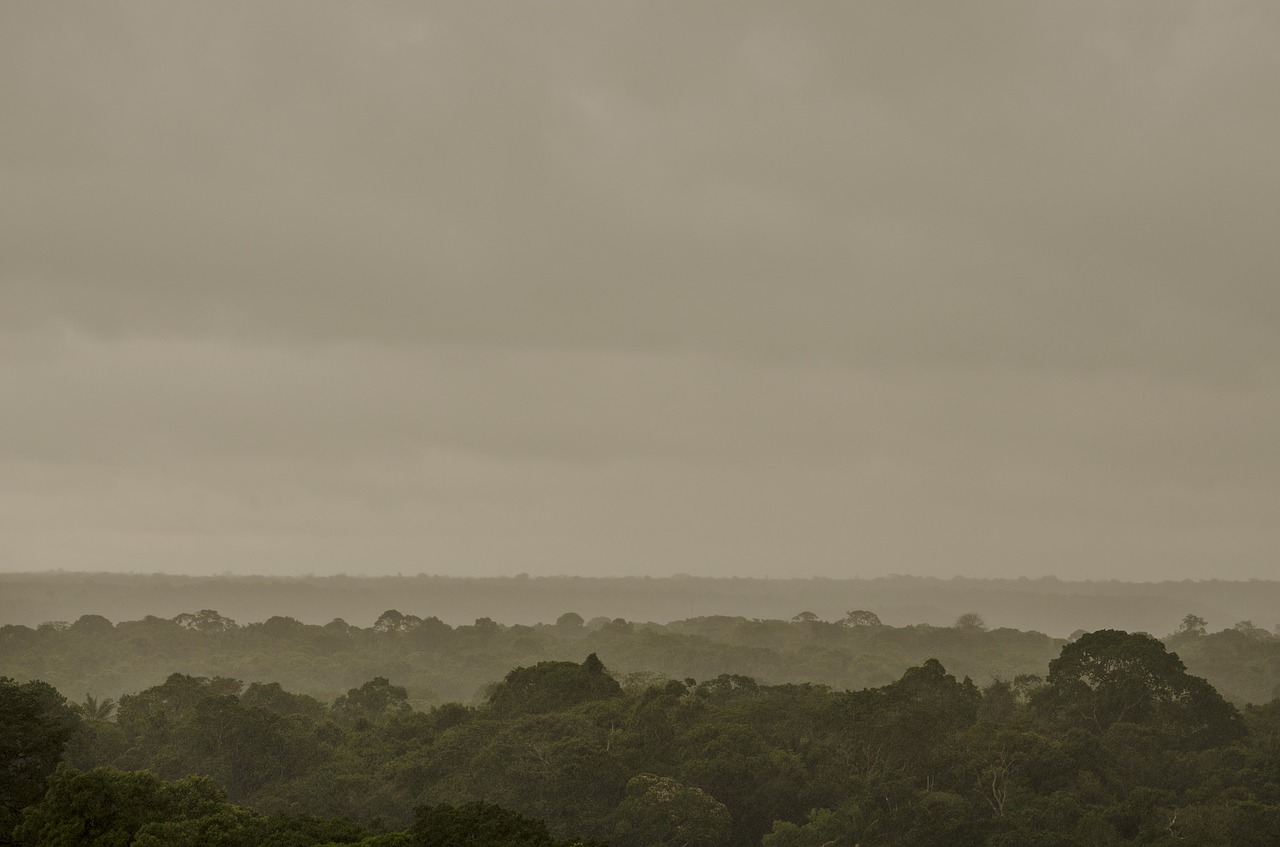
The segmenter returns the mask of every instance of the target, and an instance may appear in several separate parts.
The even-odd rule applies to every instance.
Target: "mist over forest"
[[[949,626],[962,614],[979,613],[989,626],[1035,631],[1062,638],[1078,630],[1113,628],[1162,634],[1172,632],[1187,613],[1203,617],[1215,628],[1226,628],[1244,620],[1269,631],[1280,625],[1280,581],[1189,580],[1174,582],[1073,581],[1054,579],[997,579],[894,577],[867,579],[768,579],[676,577],[550,577],[468,578],[424,575],[393,577],[265,577],[55,573],[0,574],[0,622],[34,626],[47,621],[72,621],[88,613],[118,621],[140,619],[148,615],[167,617],[208,607],[240,622],[261,622],[272,616],[287,616],[318,625],[339,617],[354,625],[369,626],[387,609],[437,618],[452,625],[468,624],[483,616],[508,624],[550,623],[567,610],[594,617],[661,623],[701,616],[723,615],[786,620],[804,610],[830,621],[841,620],[850,609],[873,610],[885,624]]]
[[[0,847],[1278,847],[1280,836],[1280,7],[1276,0],[1032,0],[807,2],[262,0],[0,0]]]
[[[680,577],[208,577],[50,572],[0,575],[0,843],[36,847],[115,844],[142,847],[819,847],[843,843],[884,847],[1179,847],[1274,847],[1280,831],[1280,633],[1270,618],[1280,583],[1219,581],[1146,583],[923,578],[751,580]],[[1045,631],[1083,622],[1065,637]]]
[[[844,840],[878,847],[1127,845],[1267,847],[1280,833],[1276,746],[1280,736],[1280,637],[1247,621],[1214,632],[1202,616],[1188,613],[1165,639],[1114,629],[1074,632],[1070,640],[986,624],[979,613],[963,613],[949,626],[886,624],[870,609],[853,609],[831,622],[806,609],[783,621],[714,614],[658,624],[564,612],[552,624],[502,624],[486,616],[461,626],[388,608],[367,628],[336,618],[321,626],[280,615],[241,624],[209,608],[116,623],[100,615],[0,628],[0,842],[35,847],[118,844],[140,847],[710,847],[816,847]]]

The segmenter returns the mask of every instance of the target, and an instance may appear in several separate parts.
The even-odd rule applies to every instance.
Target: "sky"
[[[1153,579],[1276,577],[1280,525],[1280,4],[1229,0],[1108,2],[360,2],[32,2],[0,4],[0,570],[293,574],[868,576],[891,575]]]

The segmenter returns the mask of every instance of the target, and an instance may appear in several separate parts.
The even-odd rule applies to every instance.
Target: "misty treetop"
[[[625,686],[641,685],[655,677],[709,679],[725,673],[748,675],[764,683],[814,683],[850,689],[884,685],[930,657],[983,685],[994,679],[1041,673],[1067,641],[1032,632],[986,627],[979,614],[960,615],[953,626],[885,626],[873,611],[855,608],[830,622],[804,610],[784,621],[718,615],[658,624],[561,613],[553,624],[505,625],[485,616],[468,625],[451,626],[433,616],[387,609],[368,627],[356,627],[338,618],[319,626],[281,615],[246,625],[207,608],[166,619],[153,616],[115,624],[100,615],[86,615],[69,624],[52,622],[36,627],[0,625],[0,673],[23,679],[43,679],[61,690],[106,701],[158,684],[173,671],[279,685],[327,702],[374,677],[384,677],[405,688],[417,708],[446,701],[473,702],[512,668],[546,662],[580,662],[583,654],[595,652]],[[1184,621],[1167,640],[1196,675],[1203,676],[1235,703],[1265,703],[1280,693],[1280,639],[1246,621],[1216,633]]]
[[[852,610],[866,611],[893,627],[920,623],[950,627],[962,614],[977,613],[989,626],[1041,631],[1056,636],[1108,628],[1166,633],[1190,612],[1206,620],[1213,630],[1247,619],[1270,632],[1280,621],[1280,580],[1191,580],[1136,583],[1104,580],[934,578],[902,576],[830,579],[765,579],[689,577],[450,577],[426,574],[378,577],[343,576],[184,576],[157,574],[47,572],[0,574],[0,622],[35,626],[45,621],[74,621],[89,613],[124,622],[151,614],[166,618],[208,607],[242,623],[279,616],[316,624],[339,617],[365,628],[389,608],[426,618],[435,614],[453,627],[485,616],[511,625],[553,621],[567,612],[590,618],[660,621],[720,616],[786,620],[805,610],[817,620],[839,621]]]

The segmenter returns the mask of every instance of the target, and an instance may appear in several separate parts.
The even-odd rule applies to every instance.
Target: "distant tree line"
[[[507,623],[531,624],[553,621],[563,611],[639,621],[661,621],[721,615],[778,620],[808,609],[824,620],[837,621],[850,609],[869,609],[890,626],[918,623],[947,627],[962,613],[979,613],[991,626],[1035,630],[1063,638],[1076,629],[1113,628],[1165,634],[1189,611],[1208,618],[1215,630],[1247,618],[1270,631],[1280,622],[1280,580],[1193,580],[1140,583],[1038,579],[989,579],[892,576],[877,578],[711,578],[683,576],[606,578],[535,576],[469,578],[426,575],[292,577],[48,572],[0,575],[0,623],[19,623],[34,627],[46,620],[74,621],[89,612],[120,621],[212,608],[238,621],[262,621],[273,615],[290,616],[309,623],[323,623],[338,616],[366,628],[387,608],[440,617],[453,627],[485,616]]]

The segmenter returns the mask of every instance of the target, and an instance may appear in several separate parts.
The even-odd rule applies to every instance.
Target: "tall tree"
[[[1189,675],[1177,654],[1168,651],[1164,644],[1148,634],[1102,629],[1085,635],[1064,647],[1059,658],[1050,662],[1047,684],[1037,692],[1033,701],[1042,712],[1051,712],[1070,723],[1101,733],[1119,722],[1150,725],[1161,730],[1171,739],[1195,749],[1216,746],[1241,738],[1246,732],[1239,713],[1203,679]]]
[[[53,687],[43,682],[35,681],[19,684],[9,677],[0,677],[0,834],[7,834],[15,825],[19,811],[39,799],[44,794],[46,778],[53,773],[62,757],[65,745],[82,725],[78,713]]]

